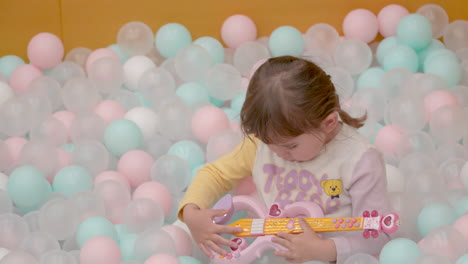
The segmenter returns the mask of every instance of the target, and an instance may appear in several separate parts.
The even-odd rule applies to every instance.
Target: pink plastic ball
[[[143,183],[151,180],[151,168],[154,162],[153,157],[148,153],[144,151],[140,150],[131,150],[122,155],[118,162],[117,167],[117,171],[123,174],[128,180],[132,188],[135,188],[139,186]]]
[[[451,93],[447,91],[443,90],[435,90],[426,95],[424,99],[424,108],[426,120],[430,120],[431,115],[437,110],[442,107],[448,105],[458,105],[458,102],[455,96]]]
[[[19,159],[19,155],[24,145],[29,141],[22,137],[10,137],[4,141],[9,151],[11,159],[11,164],[15,164],[18,160]]]
[[[150,181],[152,182],[147,182],[143,183],[134,190],[133,196],[133,200],[140,199],[150,199],[154,201],[160,205],[164,212],[165,216],[168,216],[172,208],[173,203],[173,199],[167,187],[159,182]]]
[[[235,189],[233,191],[234,194],[237,195],[248,195],[252,194],[256,192],[256,187],[254,182],[252,176],[249,176],[245,177],[241,180],[239,182]]]
[[[125,114],[126,114],[126,110],[124,106],[119,102],[114,100],[106,100],[99,102],[94,108],[94,112],[99,116],[108,124],[118,119],[123,119]]]
[[[248,17],[244,15],[237,14],[229,17],[224,21],[221,31],[221,35],[222,39],[227,46],[231,48],[235,48],[239,47],[243,43],[249,41],[255,41],[257,36],[257,29],[255,23]]]
[[[116,171],[104,171],[102,172],[95,177],[94,183],[96,186],[100,183],[109,180],[113,180],[117,181],[121,183],[129,190],[130,190],[130,185],[127,178],[121,173]]]
[[[52,116],[58,120],[62,122],[62,123],[65,127],[66,128],[68,137],[70,138],[70,135],[71,127],[75,118],[75,114],[73,112],[69,111],[57,111],[59,112],[55,112]]]
[[[175,244],[177,256],[191,256],[193,251],[192,240],[189,234],[184,230],[180,227],[173,225],[168,225],[161,228],[165,231],[171,236]]]
[[[387,37],[396,35],[398,25],[401,19],[405,16],[409,14],[409,10],[400,5],[396,4],[391,4],[381,9],[377,17],[379,25],[379,31],[382,36]]]
[[[11,75],[10,78],[9,83],[11,88],[17,93],[22,94],[26,93],[29,85],[33,80],[44,75],[43,74],[37,67],[29,64],[23,64],[15,69]]]
[[[175,257],[170,255],[164,254],[158,254],[152,256],[143,263],[146,264],[180,264],[179,260]]]
[[[219,108],[215,106],[210,105],[201,108],[195,112],[192,118],[192,131],[195,137],[201,142],[207,144],[212,135],[213,135],[220,131],[230,129],[230,123],[228,118],[224,111]]]
[[[466,214],[457,219],[453,225],[454,228],[462,234],[466,241],[468,241],[468,214]]]
[[[31,63],[35,66],[41,69],[49,69],[54,67],[60,63],[64,55],[64,47],[62,42],[60,38],[53,34],[47,32],[43,32],[36,35],[32,38],[28,44],[27,51],[27,55]]]
[[[120,248],[118,244],[112,239],[108,237],[102,236],[98,236],[92,238],[85,242],[85,243],[81,249],[80,256],[80,264],[120,264],[122,256]]]
[[[391,157],[397,157],[397,151],[399,143],[404,134],[397,126],[392,125],[388,125],[380,129],[377,134],[375,140],[375,144],[378,149],[383,153]]]
[[[378,33],[379,25],[377,18],[374,13],[366,9],[355,9],[347,14],[343,22],[343,31],[346,38],[358,39],[366,43],[369,43],[375,39]]]
[[[93,51],[88,57],[86,63],[86,71],[89,72],[91,65],[97,60],[101,58],[107,57],[111,57],[114,58],[120,62],[121,62],[120,57],[113,51],[109,49],[105,48],[101,48]]]

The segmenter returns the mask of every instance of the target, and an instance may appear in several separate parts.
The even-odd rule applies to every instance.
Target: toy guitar
[[[215,217],[213,221],[218,224],[227,224],[236,211],[246,211],[258,218],[248,219],[241,219],[228,225],[241,227],[243,231],[234,235],[238,237],[231,239],[238,244],[238,248],[230,248],[231,252],[224,256],[218,254],[211,262],[215,264],[230,264],[239,263],[248,264],[261,257],[265,251],[270,249],[283,250],[285,249],[278,244],[271,242],[271,238],[276,234],[280,232],[297,233],[301,233],[302,229],[299,224],[296,217],[300,216],[309,217],[304,219],[315,232],[328,232],[347,231],[364,230],[363,235],[365,238],[378,237],[380,231],[389,234],[394,232],[398,229],[399,223],[399,216],[393,213],[383,216],[379,216],[375,210],[370,213],[366,210],[361,217],[325,218],[322,210],[317,204],[309,202],[297,202],[285,206],[285,208],[279,208],[278,204],[273,204],[269,210],[259,201],[249,196],[236,196],[226,195],[217,202],[213,208],[218,209],[229,209],[228,213],[224,216],[220,217]],[[244,237],[255,237],[255,239],[250,245]]]

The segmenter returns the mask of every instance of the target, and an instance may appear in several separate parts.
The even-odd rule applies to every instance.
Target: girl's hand
[[[284,257],[288,261],[294,263],[300,263],[313,260],[330,261],[336,261],[336,248],[334,242],[328,239],[322,239],[317,233],[313,231],[303,218],[298,218],[299,223],[304,232],[299,234],[280,233],[275,237],[272,238],[272,242],[276,243],[286,248],[286,251],[275,251],[276,256]]]
[[[191,232],[193,238],[199,247],[208,257],[213,258],[214,256],[212,252],[213,251],[221,255],[225,255],[228,253],[225,249],[221,247],[222,245],[236,248],[238,245],[234,242],[221,236],[222,233],[238,233],[242,231],[242,229],[238,227],[220,225],[213,223],[214,217],[224,215],[229,211],[226,209],[219,210],[211,209],[201,209],[197,206],[193,204],[189,204],[184,207],[183,214],[184,222],[186,223]]]

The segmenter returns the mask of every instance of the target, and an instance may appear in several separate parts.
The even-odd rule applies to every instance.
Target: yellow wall
[[[125,23],[138,20],[147,24],[156,32],[160,26],[170,22],[177,22],[185,25],[191,32],[194,39],[206,35],[220,39],[220,30],[222,23],[228,16],[238,13],[244,14],[252,18],[256,22],[260,37],[268,35],[277,27],[283,25],[289,25],[294,26],[304,32],[312,25],[319,22],[329,23],[337,28],[341,33],[341,24],[344,17],[351,10],[357,8],[366,8],[377,14],[381,8],[391,3],[402,4],[414,13],[422,4],[433,3],[438,4],[447,10],[451,21],[458,19],[468,19],[468,1],[464,0],[329,0],[322,1],[306,0],[236,0],[232,1],[220,0],[174,0],[170,1],[152,0],[6,0],[0,0],[0,56],[14,54],[25,58],[27,44],[30,38],[40,32],[48,31],[60,36],[64,42],[67,51],[75,47],[82,46],[94,49],[115,43],[118,30]]]

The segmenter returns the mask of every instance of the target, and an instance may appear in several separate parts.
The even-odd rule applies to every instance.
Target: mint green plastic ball
[[[376,56],[379,63],[380,64],[384,63],[383,62],[383,59],[389,50],[390,50],[398,44],[397,38],[392,36],[393,37],[389,37],[382,40],[379,44],[376,51]]]
[[[156,48],[162,56],[166,58],[170,58],[175,57],[178,51],[182,48],[192,43],[192,38],[190,33],[188,29],[184,26],[180,24],[176,23],[169,23],[164,25],[160,28],[156,34],[155,38],[155,42]]]
[[[446,49],[438,49],[429,53],[427,56],[423,67],[424,73],[431,73],[436,75],[444,79],[449,87],[455,86],[460,82],[462,75],[462,69],[459,61],[455,54],[451,51]]]
[[[181,256],[177,257],[177,258],[180,263],[181,264],[201,264],[201,262],[197,259],[193,257],[189,256]]]
[[[464,254],[466,255],[461,256],[456,262],[455,264],[468,264],[468,254]]]
[[[147,97],[143,96],[140,91],[134,91],[134,93],[138,99],[141,106],[151,108],[152,106],[150,102]]]
[[[454,206],[454,207],[456,218],[458,218],[468,213],[468,196],[466,197],[464,197],[456,202]]]
[[[418,51],[419,63],[419,69],[422,70],[423,70],[424,63],[428,55],[429,54],[438,49],[444,49],[445,47],[445,45],[440,41],[436,39],[433,39],[430,45],[425,48],[422,50]]]
[[[122,259],[125,260],[131,260],[135,259],[134,252],[135,243],[138,237],[138,235],[133,233],[130,233],[120,237],[119,244],[121,249],[122,255]]]
[[[212,65],[218,64],[219,63],[223,63],[225,59],[225,54],[223,45],[216,39],[211,37],[201,37],[194,41],[194,44],[198,45],[206,49],[210,55],[212,63]]]
[[[237,112],[240,113],[243,105],[245,101],[246,95],[246,91],[242,91],[232,99],[231,104],[231,109],[232,109]]]
[[[233,122],[240,122],[240,113],[238,111],[234,110],[229,107],[225,107],[221,108],[225,113],[230,121]]]
[[[371,88],[369,87],[375,88],[379,88],[383,76],[384,76],[385,72],[382,68],[378,67],[372,67],[360,74],[357,80],[356,87],[357,89],[366,88]]]
[[[211,103],[216,106],[219,107],[223,106],[225,102],[224,100],[221,100],[210,96],[210,103]]]
[[[176,93],[187,105],[191,105],[200,102],[204,101],[208,102],[210,101],[210,97],[208,93],[207,89],[203,84],[196,82],[187,82],[178,87],[177,91],[176,89]]]
[[[9,79],[14,70],[18,67],[24,64],[25,64],[24,60],[17,56],[13,55],[7,55],[0,58],[0,72],[2,73]]]
[[[291,26],[281,26],[273,31],[269,39],[269,48],[273,56],[283,56],[287,55],[294,56],[300,56],[304,49],[305,44],[303,36],[301,32],[297,29]]]
[[[422,254],[420,249],[418,245],[414,241],[404,238],[398,238],[388,242],[383,248],[380,254],[380,264],[413,264],[416,259]]]
[[[15,169],[9,176],[7,184],[7,190],[9,197],[14,204],[24,212],[28,212],[39,208],[47,199],[48,194],[51,192],[51,187],[44,174],[38,169],[32,166],[22,166]]]
[[[106,129],[104,135],[104,141],[105,145],[111,154],[117,157],[121,156],[128,151],[137,149],[141,148],[143,141],[143,136],[141,131],[139,127],[133,121],[124,119],[119,119],[112,122]]]
[[[399,23],[397,29],[397,33],[396,35],[399,42],[410,47],[416,51],[422,50],[427,47],[431,43],[432,39],[432,24],[427,18],[422,15],[418,14],[411,14],[402,18]]]
[[[397,68],[403,68],[415,73],[418,71],[419,65],[418,56],[416,52],[408,46],[402,45],[396,45],[387,52],[383,59],[382,67],[386,71]]]
[[[94,237],[99,236],[104,236],[108,237],[112,239],[118,244],[118,237],[117,232],[114,226],[108,219],[101,217],[89,217],[82,222],[78,227],[76,233],[76,241],[81,249],[85,242]]]
[[[73,152],[75,148],[75,144],[73,143],[68,143],[63,145],[60,147],[69,153],[72,153]]]
[[[93,178],[90,172],[86,169],[80,166],[76,165],[72,165],[63,168],[57,173],[54,179],[53,184],[53,191],[62,193],[68,196],[71,196],[79,192],[84,191],[89,191],[93,189]]]
[[[203,150],[196,142],[188,140],[183,140],[177,142],[170,147],[167,154],[176,156],[186,161],[189,166],[191,170],[199,166],[205,162],[205,154]]]
[[[417,219],[417,223],[419,234],[424,237],[430,233],[433,230],[438,227],[447,225],[451,225],[455,222],[456,218],[455,212],[453,208],[446,204],[440,203],[433,203],[423,208],[419,214]]]
[[[120,48],[118,44],[113,44],[107,47],[107,48],[113,51],[118,55],[121,60],[122,64],[126,62],[129,58],[129,56],[123,52]]]

